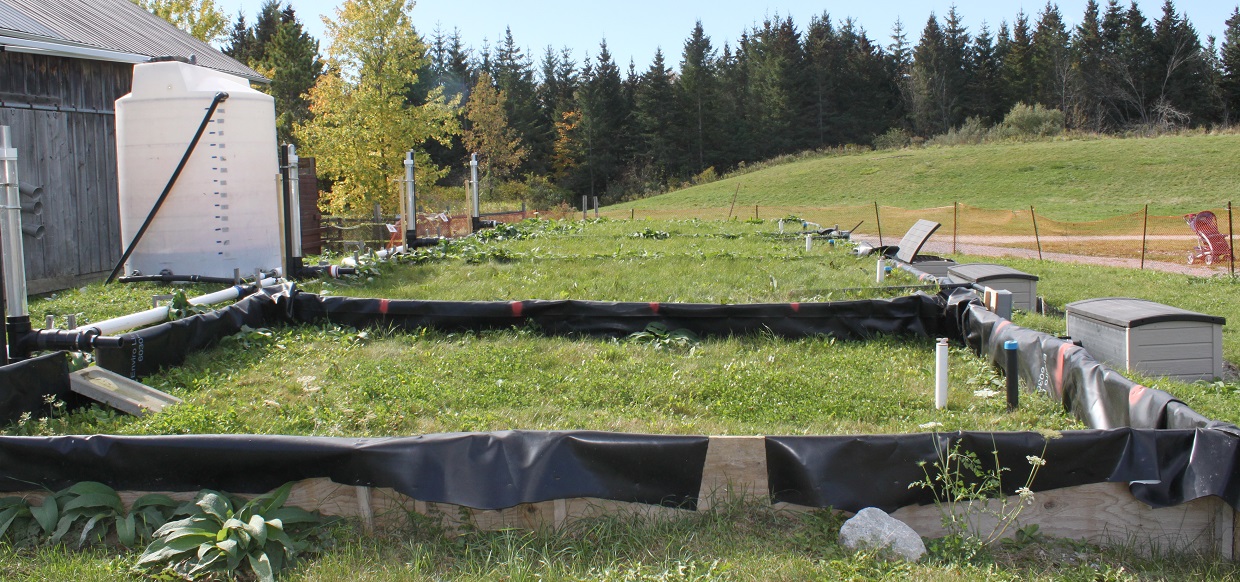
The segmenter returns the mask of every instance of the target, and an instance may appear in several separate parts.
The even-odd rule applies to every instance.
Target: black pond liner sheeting
[[[890,435],[766,437],[768,476],[773,501],[856,512],[871,505],[889,512],[904,506],[933,503],[933,494],[926,489],[908,486],[925,478],[921,463],[930,468],[939,458],[939,451],[949,451],[958,441],[961,452],[974,452],[986,468],[995,469],[993,450],[998,452],[998,466],[1010,469],[1002,474],[1005,494],[1012,495],[1026,483],[1031,467],[1025,456],[1040,456],[1046,461],[1030,488],[1039,491],[1104,482],[1127,482],[1135,498],[1153,507],[1167,507],[1210,495],[1218,496],[1240,510],[1240,483],[1234,476],[1240,442],[1233,433],[1214,429],[1168,430],[1122,428],[1109,430],[1064,431],[1059,438],[1048,439],[1036,432],[970,432]]]
[[[258,293],[227,308],[130,333],[129,348],[96,350],[100,365],[136,378],[181,362],[190,351],[206,347],[248,326],[331,322],[344,325],[435,329],[454,331],[534,326],[547,333],[625,336],[656,322],[702,335],[770,333],[785,337],[828,335],[843,339],[863,339],[880,334],[953,337],[1000,366],[1004,341],[1017,340],[1025,384],[1046,392],[1094,430],[1068,432],[1049,443],[1035,491],[1100,482],[1128,482],[1135,497],[1153,506],[1167,506],[1214,494],[1240,509],[1240,481],[1235,477],[1240,428],[1203,417],[1167,393],[1140,386],[1107,368],[1070,342],[1018,327],[984,309],[975,291],[960,290],[938,296],[916,295],[889,300],[799,304],[713,305],[555,301],[484,302],[412,301],[324,297],[295,291],[285,294]],[[291,480],[326,476],[339,483],[391,487],[414,498],[488,509],[559,498],[590,497],[691,507],[697,498],[707,438],[605,433],[520,431],[385,439],[246,436],[0,438],[0,489],[15,490],[38,483],[51,487],[93,478],[120,488],[189,490],[207,487],[243,492],[264,491]],[[1043,437],[1036,433],[966,433],[766,438],[772,500],[855,511],[869,505],[889,509],[932,500],[930,492],[907,487],[925,476],[917,462],[934,463],[940,451],[956,442],[988,463],[996,449],[1008,484],[1022,484],[1029,468],[1024,456],[1042,454]],[[0,387],[25,382],[18,394],[36,394],[47,381],[63,394],[64,357],[48,356],[35,363],[0,368]]]
[[[858,340],[881,334],[908,334],[928,338],[948,333],[942,297],[919,294],[892,299],[810,303],[732,305],[633,303],[583,301],[500,301],[486,302],[394,300],[320,296],[294,290],[288,294],[257,294],[222,309],[121,335],[128,340],[126,347],[96,349],[98,365],[136,380],[167,366],[180,364],[189,352],[206,347],[240,331],[243,325],[256,328],[279,323],[307,324],[328,322],[356,327],[394,327],[406,330],[431,328],[448,332],[534,326],[549,334],[576,334],[619,337],[642,331],[651,323],[662,323],[670,329],[686,329],[704,337],[767,333],[792,338],[827,335],[841,339]]]
[[[0,437],[0,491],[25,491],[35,484],[55,490],[86,479],[102,482],[118,490],[154,490],[189,491],[207,487],[238,493],[263,493],[290,481],[324,477],[341,484],[391,488],[418,500],[459,505],[480,509],[497,509],[556,499],[587,497],[695,509],[709,438],[694,436],[648,435],[579,431],[567,432],[513,431],[509,432],[436,434],[416,437],[370,439],[247,435]]]
[[[34,415],[47,414],[48,408],[45,399],[50,396],[70,404],[75,403],[81,398],[70,391],[68,375],[68,361],[67,354],[63,352],[55,352],[19,362],[0,367],[0,423],[11,423],[18,420],[24,412]]]

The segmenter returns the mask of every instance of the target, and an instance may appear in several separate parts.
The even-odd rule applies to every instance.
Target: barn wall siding
[[[0,52],[0,125],[9,125],[19,155],[18,170],[21,181],[43,187],[41,214],[23,213],[23,220],[45,227],[42,238],[24,237],[26,270],[31,294],[72,287],[105,275],[120,257],[119,222],[114,109],[114,101],[130,91],[133,65],[98,61],[16,53]]]

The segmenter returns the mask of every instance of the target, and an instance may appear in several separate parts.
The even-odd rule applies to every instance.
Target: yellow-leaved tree
[[[471,126],[463,135],[464,143],[469,150],[478,153],[480,169],[484,173],[488,192],[493,189],[493,180],[501,180],[507,177],[520,165],[526,154],[519,135],[508,123],[505,107],[506,94],[494,86],[490,75],[484,71],[479,74],[479,80],[471,92],[466,114]]]
[[[312,120],[294,128],[302,146],[302,155],[315,157],[318,172],[333,179],[332,193],[327,194],[325,211],[335,214],[361,214],[369,212],[377,201],[388,214],[398,209],[405,151],[415,149],[418,188],[430,187],[447,172],[433,164],[422,146],[430,139],[446,144],[460,129],[454,113],[458,100],[446,101],[439,87],[424,95],[412,95],[420,71],[426,67],[425,48],[410,20],[413,0],[346,0],[336,11],[336,19],[323,18],[329,43],[326,71],[309,92]]]
[[[131,0],[136,4],[204,42],[211,43],[221,39],[228,25],[227,19],[214,0]]]

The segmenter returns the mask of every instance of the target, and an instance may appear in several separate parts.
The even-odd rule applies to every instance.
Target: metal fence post
[[[881,221],[879,211],[879,207],[876,200],[874,202],[874,207],[876,223],[876,227],[878,232],[879,244],[880,247],[883,246],[883,241],[881,225]]]
[[[953,203],[953,227],[952,250],[953,254],[957,253],[958,229],[958,213],[959,203],[955,201]]]

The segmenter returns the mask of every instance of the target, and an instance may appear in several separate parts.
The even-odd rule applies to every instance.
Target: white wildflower
[[[991,398],[1000,394],[999,392],[994,390],[988,389],[980,389],[975,391],[974,392],[974,396],[982,398]]]
[[[1035,467],[1044,466],[1047,462],[1042,458],[1038,456],[1030,455],[1025,457],[1030,465]]]
[[[939,422],[932,421],[923,424],[917,425],[922,429],[931,429],[944,426]]]

